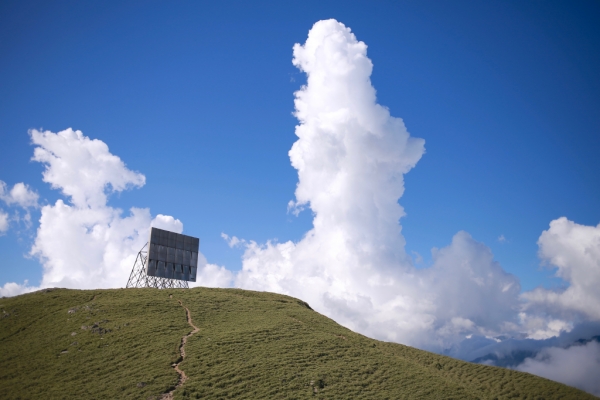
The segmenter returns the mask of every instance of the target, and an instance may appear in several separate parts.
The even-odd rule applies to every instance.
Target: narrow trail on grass
[[[178,300],[179,304],[186,310],[187,322],[194,329],[189,333],[182,337],[181,344],[179,348],[180,352],[180,357],[178,362],[171,365],[179,375],[179,379],[177,385],[170,391],[166,393],[162,396],[162,400],[172,400],[173,398],[174,391],[181,387],[187,381],[187,376],[184,371],[179,368],[179,364],[184,360],[186,355],[185,351],[185,347],[188,338],[199,331],[199,328],[194,325],[192,321],[191,314],[188,308],[184,306],[180,300]]]

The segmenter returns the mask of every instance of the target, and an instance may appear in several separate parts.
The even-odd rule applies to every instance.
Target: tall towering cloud
[[[236,286],[285,293],[305,299],[315,308],[345,325],[371,336],[440,350],[473,333],[492,335],[510,328],[510,322],[516,318],[519,284],[515,277],[506,273],[494,262],[490,250],[463,232],[457,234],[449,246],[438,251],[432,269],[417,270],[404,250],[405,242],[399,221],[405,212],[398,202],[404,191],[404,176],[424,154],[424,141],[410,135],[401,119],[391,116],[388,109],[378,104],[370,79],[372,64],[367,55],[367,46],[356,38],[349,28],[334,20],[320,21],[313,26],[304,45],[295,44],[293,63],[307,74],[307,85],[296,92],[295,115],[300,122],[295,131],[298,138],[289,153],[292,165],[297,169],[299,180],[291,207],[298,211],[307,206],[314,212],[313,227],[300,242],[258,244],[247,241],[242,268],[236,279]]]

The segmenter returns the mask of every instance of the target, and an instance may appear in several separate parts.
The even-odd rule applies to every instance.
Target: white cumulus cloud
[[[0,296],[3,297],[5,296],[8,297],[14,296],[36,290],[38,288],[29,286],[27,280],[25,280],[22,285],[14,282],[8,282],[4,284],[4,285],[0,287]]]
[[[78,208],[89,207],[104,207],[107,202],[107,194],[111,192],[119,192],[131,187],[142,187],[145,183],[145,175],[129,170],[120,158],[110,153],[107,145],[100,140],[87,138],[79,131],[75,131],[70,128],[57,133],[46,131],[31,130],[30,134],[33,144],[37,145],[32,160],[42,163],[46,166],[43,176],[44,182],[50,183],[53,188],[58,189],[69,198],[71,203]]]
[[[572,319],[578,315],[583,318],[593,320],[600,320],[600,259],[600,224],[596,226],[587,226],[578,224],[562,216],[550,223],[550,228],[542,233],[538,241],[540,258],[545,261],[551,267],[557,267],[556,275],[561,278],[569,284],[567,288],[558,290],[539,288],[523,294],[528,303],[529,312],[542,312],[564,318]]]
[[[125,216],[123,211],[107,205],[108,194],[144,185],[145,177],[140,173],[129,170],[119,157],[110,153],[108,146],[102,141],[84,136],[82,132],[68,129],[57,133],[33,130],[29,132],[35,146],[33,159],[45,165],[43,180],[62,192],[66,198],[41,208],[41,216],[31,254],[39,259],[44,267],[40,287],[97,288],[123,287],[126,283],[137,254],[147,240],[150,225],[177,232],[183,232],[182,222],[170,216],[159,215],[152,219],[149,209],[131,208]],[[36,289],[28,285],[9,282],[0,289],[1,295],[11,295]],[[27,199],[26,195],[14,198]]]
[[[165,230],[178,233],[183,233],[183,223],[179,220],[171,216],[159,214],[153,219],[151,226],[154,227]]]
[[[198,272],[196,278],[196,282],[189,282],[189,287],[197,287],[201,286],[206,287],[230,287],[234,278],[234,274],[226,268],[226,267],[208,263],[205,257],[199,252],[198,267]]]

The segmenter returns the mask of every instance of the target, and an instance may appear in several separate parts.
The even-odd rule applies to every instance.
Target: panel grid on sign
[[[196,282],[197,265],[199,246],[199,239],[197,238],[168,231],[152,227],[150,232],[147,268],[146,275]]]

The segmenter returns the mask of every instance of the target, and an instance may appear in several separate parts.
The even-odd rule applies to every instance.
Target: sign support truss
[[[169,289],[181,288],[185,289],[189,288],[188,281],[176,279],[162,278],[164,277],[149,276],[146,274],[148,254],[147,253],[146,247],[149,243],[146,243],[143,248],[139,251],[135,262],[126,286],[126,288],[146,288]]]

